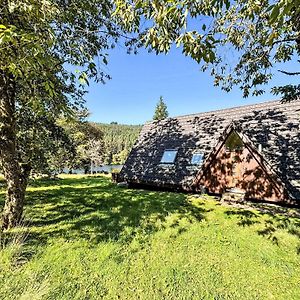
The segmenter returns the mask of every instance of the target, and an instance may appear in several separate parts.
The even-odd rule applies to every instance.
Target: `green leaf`
[[[267,12],[271,11],[274,7],[276,5],[272,4],[274,5],[270,5],[266,10],[266,12]]]
[[[230,5],[230,1],[229,0],[225,0],[224,2],[227,10],[229,9]]]
[[[271,13],[270,18],[270,23],[274,23],[278,16],[280,11],[278,5],[275,5]]]

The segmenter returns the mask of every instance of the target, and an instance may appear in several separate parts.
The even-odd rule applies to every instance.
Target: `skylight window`
[[[191,164],[196,165],[201,165],[203,163],[204,155],[203,153],[194,153],[191,160]]]
[[[162,157],[160,162],[163,163],[167,163],[171,164],[174,163],[177,153],[177,150],[165,150]]]

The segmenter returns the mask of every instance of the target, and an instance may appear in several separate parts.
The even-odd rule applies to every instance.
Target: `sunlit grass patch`
[[[271,209],[266,210],[244,209],[222,205],[217,201],[207,196],[198,197],[181,193],[159,192],[121,188],[110,182],[108,176],[82,176],[66,175],[57,180],[39,180],[32,182],[28,190],[25,213],[28,228],[20,228],[8,233],[7,240],[15,233],[30,232],[25,242],[13,249],[13,243],[0,250],[0,299],[73,299],[275,299],[300,299],[300,221],[296,216],[277,213]],[[18,264],[18,257],[22,257],[22,262]]]

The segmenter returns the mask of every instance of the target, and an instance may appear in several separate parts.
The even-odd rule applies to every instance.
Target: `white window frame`
[[[160,163],[163,164],[174,164],[177,156],[178,150],[176,149],[165,149],[161,158]],[[163,162],[164,156],[165,156],[167,152],[175,152],[175,153],[174,157],[172,161],[170,160],[164,161]],[[164,159],[166,160],[166,158]]]
[[[202,152],[196,152],[192,154],[191,163],[191,165],[199,166],[203,164],[204,158],[204,153]],[[193,162],[194,156],[197,155],[201,155],[202,157],[201,161],[199,163]]]

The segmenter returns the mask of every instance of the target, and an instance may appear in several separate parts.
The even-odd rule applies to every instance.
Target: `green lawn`
[[[268,209],[263,212],[258,210],[240,209],[224,205],[208,197],[199,198],[184,194],[125,189],[117,187],[106,177],[78,177],[68,177],[55,181],[36,181],[29,186],[26,207],[26,219],[30,222],[27,227],[7,233],[2,239],[2,245],[8,240],[15,240],[0,250],[0,299],[182,299],[300,299],[300,219],[291,216],[295,211],[272,214]],[[25,231],[27,236],[24,243],[20,242]],[[1,208],[3,204],[3,191],[1,197]]]

